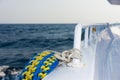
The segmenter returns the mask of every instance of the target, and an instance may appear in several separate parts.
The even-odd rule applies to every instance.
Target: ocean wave
[[[12,67],[5,65],[4,66],[0,66],[0,80],[18,80],[19,78],[19,74],[21,73],[21,69],[15,68],[16,67]]]
[[[20,39],[16,41],[6,42],[0,42],[0,48],[20,48],[33,47],[44,47],[53,45],[58,46],[59,45],[60,46],[66,44],[71,44],[73,42],[73,38],[71,38],[67,37],[69,38],[65,38],[53,39],[49,39],[43,38],[37,39],[39,38],[35,39],[27,39],[23,38],[25,39]]]

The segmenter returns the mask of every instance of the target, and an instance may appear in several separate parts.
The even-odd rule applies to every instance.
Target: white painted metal
[[[89,28],[87,27],[85,30],[85,47],[88,47],[88,32]]]
[[[81,39],[82,29],[82,25],[80,24],[78,24],[75,28],[74,40],[74,44],[73,48],[75,48],[81,50],[80,47],[81,49]]]
[[[89,39],[89,43],[91,46],[92,36],[92,27],[90,27],[90,32],[89,37],[90,35]]]
[[[74,40],[74,44],[73,48],[77,49],[81,51],[81,38],[82,30],[82,26],[83,25],[79,24],[75,27]],[[73,67],[80,67],[81,65],[80,59],[73,59],[73,60],[69,65]],[[74,52],[74,54],[75,54],[75,53]],[[80,52],[80,54],[81,54],[81,53]]]

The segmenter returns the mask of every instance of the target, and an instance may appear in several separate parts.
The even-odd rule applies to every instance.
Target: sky
[[[113,23],[116,22],[120,22],[120,5],[112,5],[106,0],[0,0],[0,24],[7,23],[78,23],[85,24],[100,23],[109,22]]]

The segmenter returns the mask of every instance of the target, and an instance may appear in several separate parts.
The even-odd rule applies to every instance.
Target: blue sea
[[[4,77],[0,77],[0,80],[17,80],[16,76],[12,76],[11,72],[14,71],[22,70],[25,65],[29,60],[29,59],[37,53],[39,53],[45,50],[50,50],[61,51],[59,52],[70,49],[74,46],[73,45],[74,29],[76,25],[77,24],[0,24],[0,68],[5,67],[3,66],[8,66],[10,67],[5,70],[3,70],[6,75]]]

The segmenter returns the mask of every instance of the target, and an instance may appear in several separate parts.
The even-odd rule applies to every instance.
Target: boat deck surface
[[[42,80],[89,80],[87,79],[92,80],[94,79],[94,63],[95,59],[94,61],[95,57],[95,53],[93,49],[94,48],[88,47],[86,48],[82,48],[82,56],[83,54],[82,63],[83,65],[80,67],[73,67],[59,66],[52,72],[47,76]]]

